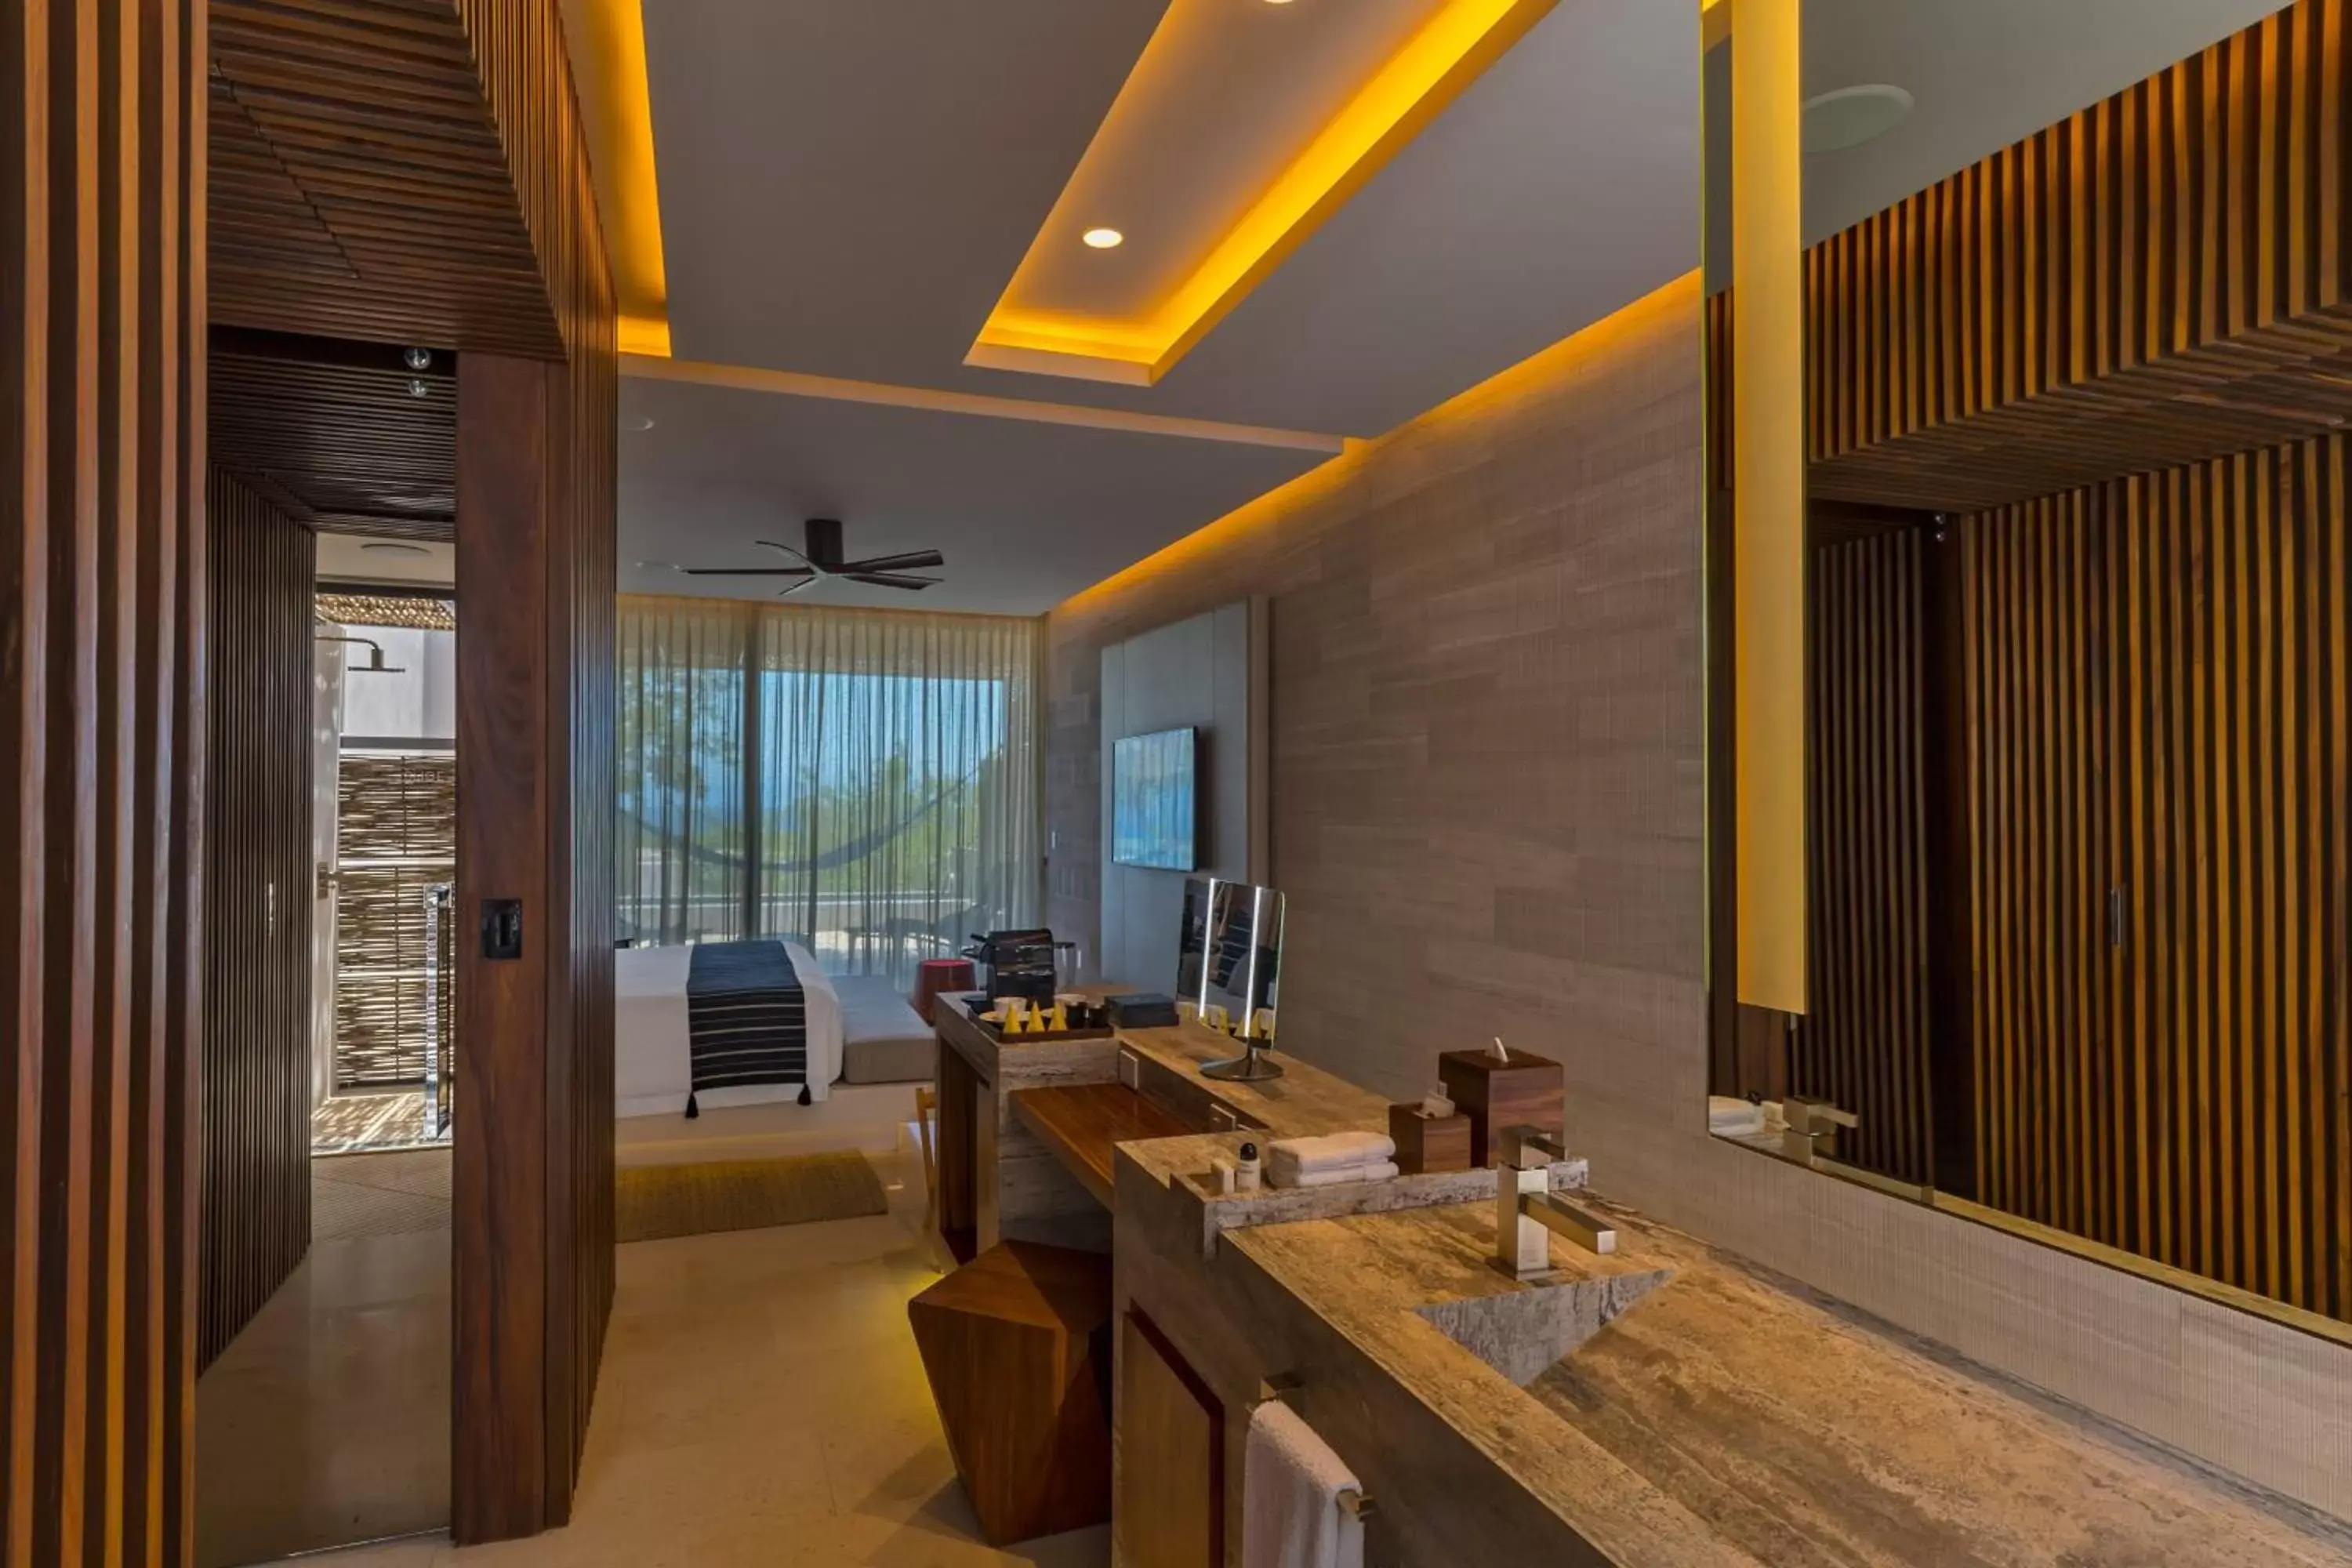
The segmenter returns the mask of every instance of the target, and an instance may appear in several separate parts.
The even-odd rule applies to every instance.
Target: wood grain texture
[[[293,1271],[308,1251],[310,1235],[311,739],[315,536],[217,469],[209,482],[210,597],[207,859],[205,949],[203,1279],[199,1326],[199,1366],[210,1363]]]
[[[2347,0],[2303,1],[1890,207],[1808,250],[1809,441],[1811,497],[1957,510],[1979,509],[2321,433],[2352,416],[2352,189],[2347,189]]]
[[[1123,1084],[1116,1082],[1052,1086],[1013,1091],[1009,1097],[1013,1112],[1107,1209],[1112,1205],[1112,1172],[1115,1145],[1120,1142],[1186,1134],[1193,1129]]]
[[[1118,1361],[1120,1461],[1114,1519],[1122,1568],[1217,1568],[1223,1562],[1225,1480],[1223,1404],[1144,1312],[1132,1307],[1123,1314]]]
[[[613,474],[615,384],[608,336],[604,349],[565,364],[467,354],[460,370],[458,581],[498,583],[499,594],[460,599],[458,741],[459,1097],[468,1110],[457,1122],[457,1395],[454,1532],[465,1542],[531,1533],[567,1520],[613,1292]],[[525,907],[522,959],[483,961],[477,935],[483,900],[519,897]]]
[[[1108,1366],[1101,1364],[1097,1334],[1111,1318],[1111,1268],[1108,1259],[1095,1254],[1013,1240],[991,1248],[912,1299],[907,1310],[955,1466],[985,1541],[1000,1546],[1103,1523],[1111,1515]]]
[[[1959,534],[1965,553],[1979,919],[1974,925],[1981,1200],[1997,1208],[2322,1314],[2352,1321],[2352,887],[2344,871],[2352,823],[2346,693],[2352,678],[2346,438],[2336,436],[2076,490],[1967,519]]]
[[[566,244],[556,218],[571,167],[585,163],[565,132],[577,122],[551,0],[219,0],[212,8],[209,90],[216,156],[213,190],[214,318],[235,325],[394,342],[560,358],[574,339],[566,312],[575,294],[567,268],[548,267],[549,252]]]
[[[1809,674],[1813,691],[1807,785],[1811,854],[1809,1010],[1789,1038],[1789,1089],[1857,1113],[1861,1124],[1837,1137],[1836,1158],[1905,1181],[1925,1184],[1930,1177],[1928,957],[1935,935],[1927,891],[1922,566],[1927,542],[1916,529],[1869,533],[1812,552]]]
[[[211,457],[303,524],[319,531],[446,542],[454,530],[456,407],[453,356],[444,350],[421,374],[404,365],[399,349],[230,329],[215,329],[210,364],[214,391]]]
[[[9,1270],[0,1323],[0,1559],[8,1567],[183,1561],[191,1541],[196,1310],[208,542],[204,524],[205,108],[183,90],[204,50],[205,8],[178,0],[26,0],[0,30],[0,816],[8,895],[0,904],[0,1017],[6,1019],[0,1102],[8,1171],[0,1240]]]

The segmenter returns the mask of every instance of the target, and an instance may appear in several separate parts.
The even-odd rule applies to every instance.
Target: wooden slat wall
[[[2336,436],[2126,479],[1971,518],[1963,529],[1972,708],[1980,718],[1972,810],[1979,849],[1980,1159],[1986,1200],[1999,1207],[2315,1311],[2352,1321],[2352,784],[2347,439]],[[2120,889],[2120,930],[2108,931],[2110,889]]]
[[[212,0],[211,99],[218,159],[213,188],[215,319],[243,326],[395,342],[559,357],[572,336],[558,317],[574,290],[547,265],[550,206],[539,181],[562,190],[570,153],[549,129],[572,119],[569,77],[558,47],[551,72],[531,57],[550,0]],[[480,25],[491,10],[511,13],[496,29]]]
[[[1790,1088],[1858,1113],[1860,1126],[1839,1136],[1838,1158],[1908,1182],[1929,1182],[1927,962],[1931,931],[1925,847],[1925,750],[1922,646],[1924,539],[1916,529],[1896,529],[1818,549],[1812,553],[1811,646],[1812,723],[1809,793],[1811,868],[1809,1012],[1790,1038]]]
[[[315,537],[217,469],[208,483],[211,616],[205,947],[203,1283],[199,1319],[199,1366],[210,1363],[300,1263],[310,1241],[310,1028],[311,875],[310,739]]]
[[[484,963],[477,944],[460,943],[458,1097],[473,1110],[457,1120],[458,1345],[453,1531],[461,1542],[526,1533],[568,1521],[613,1293],[612,1016],[614,513],[618,380],[614,299],[555,0],[457,0],[488,100],[504,132],[509,174],[568,357],[562,363],[461,355],[458,437],[460,929],[470,932],[485,896],[526,900],[525,960]],[[467,583],[499,584],[495,596],[462,597]]]
[[[210,362],[215,415],[211,433],[212,459],[275,500],[296,519],[322,531],[435,541],[451,538],[455,506],[455,389],[450,353],[436,353],[436,371],[420,376],[398,365],[306,363],[216,349]],[[425,387],[425,396],[413,395],[412,384]]]
[[[2352,417],[2352,104],[2347,98],[2347,0],[2301,0],[2283,12],[1889,208],[1808,251],[1812,497],[1970,510],[2324,432]]]
[[[0,818],[8,897],[0,900],[0,1120],[8,1165],[0,1239],[8,1271],[0,1330],[0,1560],[10,1568],[183,1561],[192,1539],[197,1109],[207,552],[203,521],[205,105],[181,89],[201,75],[205,8],[182,0],[17,0],[0,31]]]

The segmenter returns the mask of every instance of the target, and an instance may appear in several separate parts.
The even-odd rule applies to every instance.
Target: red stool
[[[928,1023],[932,1022],[932,1005],[938,994],[968,992],[977,988],[973,962],[961,958],[922,960],[919,964],[916,987],[911,1001],[915,1011]]]

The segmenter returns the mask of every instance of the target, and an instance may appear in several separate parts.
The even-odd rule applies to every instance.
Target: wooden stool
[[[1000,1546],[1104,1522],[1110,1518],[1110,1436],[1108,1405],[1111,1265],[1105,1256],[1013,1240],[990,1248],[908,1302],[908,1316],[956,1468],[987,1542]]]

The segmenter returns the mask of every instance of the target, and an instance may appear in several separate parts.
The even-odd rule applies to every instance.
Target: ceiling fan
[[[793,558],[800,564],[740,568],[676,568],[682,574],[691,575],[786,577],[800,579],[782,589],[778,596],[789,596],[828,578],[919,592],[941,579],[910,574],[919,570],[943,566],[943,556],[936,551],[921,551],[850,561],[843,559],[843,524],[836,519],[808,519],[803,549],[763,540],[753,542]]]

